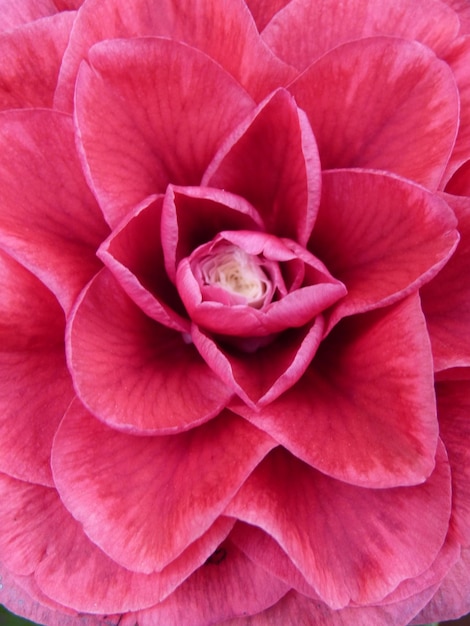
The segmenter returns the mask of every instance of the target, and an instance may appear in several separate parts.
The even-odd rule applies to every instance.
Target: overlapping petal
[[[193,346],[187,343],[181,333],[164,327],[147,317],[128,297],[106,267],[91,282],[80,298],[69,320],[68,337],[68,362],[77,392],[85,406],[102,420],[122,430],[148,433],[177,432],[208,420],[223,409],[233,392],[225,386],[203,361]]]
[[[208,424],[184,433],[163,437],[137,437],[115,431],[98,421],[76,402],[67,413],[56,435],[52,463],[56,485],[66,506],[83,525],[87,535],[118,563],[132,570],[149,573],[167,566],[213,525],[233,496],[254,468],[276,444],[270,437],[233,414],[225,412]]]
[[[297,384],[258,413],[237,405],[236,410],[269,433],[286,448],[312,466],[329,475],[353,484],[382,488],[423,482],[433,469],[438,430],[433,383],[432,357],[424,319],[417,298],[412,297],[394,307],[344,320],[323,343],[312,364]]]
[[[458,128],[459,98],[454,76],[448,65],[439,59],[426,47],[418,43],[395,38],[376,37],[343,44],[325,55],[309,67],[289,88],[300,107],[306,111],[317,141],[323,169],[357,167],[383,169],[413,180],[431,189],[436,189],[440,183],[453,148]]]
[[[36,20],[54,15],[58,12],[53,0],[18,0],[13,3],[8,0],[0,0],[0,32],[9,31],[18,28]]]

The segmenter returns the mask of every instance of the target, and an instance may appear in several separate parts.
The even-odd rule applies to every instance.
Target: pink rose
[[[470,4],[463,0],[245,0],[90,0],[70,2],[0,0],[0,107],[0,261],[2,292],[0,307],[0,601],[15,612],[50,626],[133,626],[408,625],[456,617],[470,610],[470,281]]]

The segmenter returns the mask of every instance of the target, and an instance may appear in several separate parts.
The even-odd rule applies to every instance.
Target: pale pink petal
[[[2,208],[0,216],[0,245],[38,277],[56,296],[64,310],[68,312],[80,290],[101,265],[95,254],[97,246],[107,234],[107,230],[95,201],[84,179],[75,150],[72,119],[62,114],[45,110],[4,111],[0,116],[0,148],[2,155],[0,166],[0,201]]]
[[[265,610],[277,602],[290,588],[247,558],[229,539],[221,545],[212,558],[160,604],[136,615],[139,626],[180,626],[190,621],[191,626],[207,626],[236,616],[241,617]]]
[[[450,381],[438,383],[437,388],[438,410],[441,435],[447,450],[452,471],[452,487],[453,513],[451,526],[461,544],[470,547],[470,424],[468,419],[470,406],[470,381]]]
[[[435,278],[421,290],[422,304],[428,327],[434,356],[435,370],[440,370],[452,367],[470,366],[470,285],[466,277],[470,261],[470,198],[445,195],[446,199],[455,212],[458,219],[458,228],[461,238],[456,251],[447,264]]]
[[[459,21],[454,12],[442,3],[431,0],[383,0],[379,3],[374,0],[364,0],[341,2],[334,0],[291,0],[284,9],[277,13],[262,34],[263,39],[280,58],[302,71],[325,53],[345,42],[378,36],[392,36],[421,42],[440,53],[444,51],[457,35],[459,30]],[[352,61],[351,68],[356,71],[356,67]]]
[[[467,548],[462,550],[462,554],[460,559],[445,578],[429,604],[417,615],[411,624],[420,624],[431,621],[442,621],[456,619],[466,614],[470,611],[470,589],[468,585],[468,581],[470,577],[470,550]]]
[[[460,105],[459,128],[455,145],[444,176],[444,183],[448,181],[455,172],[464,162],[470,158],[470,46],[470,35],[459,39],[453,43],[445,53],[444,60],[448,63],[454,74],[459,91]]]
[[[259,35],[250,12],[243,0],[135,0],[130,4],[115,0],[88,0],[79,11],[69,47],[65,55],[57,92],[56,106],[71,112],[75,80],[80,63],[94,44],[103,40],[149,36],[159,36],[186,43],[204,52],[226,70],[258,101],[262,99],[276,87],[287,84],[296,73],[270,51]],[[208,85],[206,93],[213,95]]]
[[[226,411],[206,425],[176,435],[156,437],[133,436],[115,431],[98,421],[77,402],[68,411],[58,431],[54,444],[52,464],[56,484],[64,504],[82,524],[87,535],[118,563],[132,570],[148,573],[166,567],[212,525],[254,468],[275,444],[271,438],[242,419]]]
[[[14,29],[44,17],[52,16],[58,12],[53,0],[16,0],[13,2],[10,0],[0,0],[0,32]]]
[[[308,581],[331,608],[343,608],[351,601],[361,604],[379,600],[392,591],[402,581],[420,574],[430,567],[443,545],[448,527],[451,505],[450,471],[444,449],[440,445],[435,471],[423,485],[390,489],[365,489],[334,480],[310,468],[279,448],[273,451],[256,469],[242,487],[226,510],[226,514],[261,527],[279,543]]]
[[[453,147],[458,128],[459,110],[458,92],[452,71],[446,63],[437,59],[429,49],[417,43],[394,38],[379,37],[353,42],[339,46],[314,63],[289,87],[299,106],[306,111],[317,141],[323,169],[354,167],[384,169],[413,180],[429,188],[438,188]]]
[[[354,608],[345,608],[341,610],[331,610],[326,605],[315,602],[292,590],[273,607],[260,614],[241,620],[226,621],[220,626],[271,626],[279,624],[283,626],[361,626],[408,626],[411,618],[427,603],[434,593],[435,588],[431,588],[422,592],[411,599],[389,606],[370,606]]]
[[[0,544],[3,562],[15,575],[26,576],[33,575],[40,591],[56,602],[78,612],[109,614],[144,608],[159,602],[170,593],[207,559],[227,536],[233,525],[233,520],[221,517],[202,538],[193,544],[175,561],[161,572],[149,575],[132,572],[119,566],[88,540],[81,527],[64,508],[54,490],[17,481],[0,474],[0,492],[2,499],[0,514],[2,529]]]
[[[87,408],[102,420],[123,430],[134,432],[177,432],[208,420],[223,409],[232,393],[207,366],[192,345],[188,344],[182,334],[160,325],[149,318],[131,301],[106,267],[93,280],[81,295],[69,320],[68,337],[68,360],[77,393]]]
[[[260,412],[237,406],[235,410],[263,429],[302,460],[329,475],[353,484],[374,487],[389,487],[421,483],[433,471],[438,432],[434,392],[432,358],[424,319],[417,297],[412,297],[394,307],[344,320],[322,344],[311,366],[297,384]]]
[[[84,166],[107,220],[114,226],[125,216],[129,209],[152,193],[164,193],[168,184],[197,185],[225,135],[238,125],[253,107],[253,101],[234,79],[213,61],[197,50],[175,41],[150,37],[143,39],[109,41],[98,44],[90,51],[89,64],[83,63],[77,80],[76,115]],[[211,94],[209,107],[207,93]]]
[[[169,279],[164,264],[162,245],[161,224],[163,196],[151,196],[135,207],[101,246],[97,253],[99,257],[112,273],[129,297],[151,318],[175,330],[189,333],[190,325],[175,287]]]
[[[326,172],[323,177],[322,202],[309,247],[325,264],[332,275],[344,283],[349,293],[335,307],[331,317],[329,327],[342,317],[392,303],[412,292],[436,275],[449,258],[457,245],[458,235],[454,213],[442,199],[411,183],[382,173],[346,170]]]
[[[18,478],[47,485],[53,485],[50,463],[50,452],[55,431],[67,407],[74,395],[70,377],[66,367],[64,351],[64,322],[63,313],[54,297],[35,277],[6,255],[0,252],[0,465],[0,470]]]
[[[0,35],[0,53],[2,60],[0,68],[0,110],[6,109],[36,107],[52,107],[54,93],[62,57],[68,40],[74,17],[73,13],[67,12],[36,21],[22,28]]]
[[[259,31],[261,32],[275,14],[282,8],[290,2],[290,0],[245,0],[254,18]]]
[[[453,10],[457,12],[460,22],[460,34],[466,34],[470,33],[470,5],[467,0],[444,0],[445,3],[450,6]]]
[[[222,346],[194,323],[191,332],[191,336],[200,354],[221,380],[249,406],[254,409],[270,403],[297,382],[309,365],[323,337],[324,325],[323,317],[319,315],[311,324],[299,329],[290,329],[283,332],[274,341],[260,348],[257,339],[247,338],[244,351],[227,345]],[[238,346],[243,343],[239,339]]]
[[[297,108],[295,101],[285,90],[278,90],[262,103],[226,140],[204,174],[202,184],[230,191],[248,200],[259,212],[264,221],[267,231],[276,235],[293,239],[304,245],[308,241],[319,205],[321,183],[319,158],[315,140],[305,114]]]

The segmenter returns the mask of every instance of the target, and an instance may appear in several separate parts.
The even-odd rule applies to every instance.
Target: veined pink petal
[[[269,22],[274,15],[283,7],[291,1],[289,0],[245,0],[254,18],[259,31],[261,32]]]
[[[300,107],[306,111],[317,141],[323,169],[354,167],[382,169],[401,175],[432,189],[438,187],[454,145],[458,127],[459,111],[458,91],[452,71],[446,63],[436,58],[432,51],[418,43],[395,38],[377,37],[344,44],[333,50],[310,66],[289,88]]]
[[[200,568],[166,599],[160,604],[136,615],[139,626],[180,626],[190,619],[191,626],[204,626],[235,617],[240,618],[268,609],[290,590],[284,583],[269,574],[266,570],[252,562],[231,542],[229,538],[206,564]]]
[[[144,315],[125,293],[106,267],[90,283],[81,295],[69,320],[67,345],[69,364],[78,395],[87,408],[103,421],[125,431],[146,433],[173,432],[190,428],[215,416],[224,408],[232,393],[206,365],[192,345],[186,343],[182,334],[160,325]]]
[[[291,0],[285,8],[277,13],[263,32],[262,37],[271,49],[282,59],[300,70],[304,70],[314,61],[337,46],[350,41],[379,36],[392,36],[421,42],[439,53],[443,52],[458,34],[460,25],[456,14],[442,3],[431,0],[381,0],[380,4],[372,0],[359,0],[340,3],[334,0]],[[351,61],[351,67],[357,72],[357,67]]]
[[[52,16],[58,12],[53,0],[16,0],[14,3],[9,0],[0,0],[0,32],[12,30],[44,17]]]
[[[0,35],[0,53],[2,60],[0,68],[0,110],[8,109],[34,107],[47,107],[52,108],[53,98],[62,57],[69,37],[74,17],[73,13],[67,12],[33,22],[21,28]]]
[[[332,314],[329,327],[342,317],[393,303],[431,279],[447,261],[457,245],[458,235],[454,213],[441,198],[407,181],[379,172],[344,170],[325,172],[323,178],[322,202],[309,247],[325,264],[334,277],[345,283],[348,293],[338,304]]]
[[[233,520],[221,517],[200,539],[189,546],[185,552],[162,572],[148,575],[129,571],[121,567],[107,556],[94,544],[88,540],[81,527],[64,508],[55,490],[20,482],[0,474],[0,492],[2,499],[0,518],[2,525],[0,544],[3,562],[16,575],[33,575],[39,589],[54,601],[81,612],[102,614],[119,613],[151,606],[160,601],[170,593],[213,553],[219,544],[225,539],[233,525]]]
[[[129,297],[151,318],[177,331],[189,333],[191,325],[185,314],[175,287],[169,279],[165,269],[162,246],[161,223],[163,196],[150,196],[132,210],[101,246],[97,253],[99,257],[112,273]]]
[[[441,370],[452,367],[470,366],[470,287],[466,274],[470,261],[470,198],[446,195],[443,196],[454,210],[458,220],[458,228],[461,239],[454,254],[447,264],[432,281],[424,286],[421,291],[422,304],[429,331],[436,370]]]
[[[115,0],[88,0],[79,11],[69,46],[65,55],[57,92],[56,107],[71,111],[76,74],[81,61],[86,57],[89,50],[95,43],[104,40],[150,36],[159,36],[186,43],[204,52],[230,73],[255,99],[260,100],[278,86],[287,84],[295,74],[292,69],[284,64],[270,50],[259,36],[251,14],[243,0],[134,0],[131,5]],[[205,94],[212,94],[209,88]]]
[[[461,544],[466,547],[470,547],[470,426],[468,418],[470,403],[470,381],[448,381],[437,383],[438,414],[442,437],[447,450],[452,472],[452,489],[453,511],[451,526]]]
[[[392,591],[402,580],[419,575],[431,565],[444,542],[448,527],[451,504],[450,470],[442,444],[438,453],[436,469],[426,483],[418,486],[390,489],[364,489],[333,480],[308,467],[280,448],[275,449],[256,469],[242,487],[226,510],[226,514],[261,527],[279,543],[308,581],[331,608],[344,608],[351,600],[360,604],[376,601]]]
[[[278,236],[294,239],[302,245],[306,244],[310,235],[319,205],[321,184],[320,165],[316,143],[308,121],[303,111],[298,109],[294,100],[286,90],[278,90],[264,101],[226,140],[207,169],[202,180],[202,184],[223,189],[239,195],[249,201],[259,212],[265,223],[267,232]]]
[[[202,244],[211,241],[220,231],[231,230],[249,230],[253,231],[264,230],[263,220],[253,206],[244,198],[220,189],[204,187],[180,187],[169,185],[166,192],[162,210],[161,231],[163,253],[165,260],[165,266],[169,277],[174,282],[176,278],[177,267],[182,258],[189,256],[193,250]]]
[[[87,535],[111,558],[128,569],[148,573],[159,571],[168,565],[210,528],[254,468],[276,444],[270,437],[237,416],[225,411],[209,424],[178,435],[155,437],[135,436],[117,432],[98,421],[77,402],[68,411],[55,437],[52,464],[55,482],[65,505],[82,524]]]
[[[322,344],[311,365],[297,384],[260,412],[251,411],[238,405],[232,409],[239,412],[308,464],[329,475],[352,484],[380,488],[422,483],[433,470],[438,433],[434,391],[432,358],[425,324],[418,298],[414,296],[391,308],[344,320]]]
[[[196,325],[192,326],[191,335],[195,345],[204,359],[221,380],[249,406],[255,409],[271,402],[296,383],[308,367],[323,337],[324,325],[323,317],[319,315],[312,324],[299,329],[291,329],[284,332],[273,342],[253,352],[249,351],[250,341],[246,352],[222,346]]]
[[[64,320],[63,313],[54,297],[35,277],[5,254],[0,252],[0,448],[0,471],[24,480],[53,486],[50,465],[50,452],[55,431],[67,407],[74,395],[70,377],[66,367],[64,351]]]
[[[435,591],[435,586],[422,592],[413,598],[390,606],[371,606],[355,608],[345,608],[341,610],[331,610],[324,604],[317,603],[292,590],[273,607],[257,615],[241,620],[224,622],[223,626],[272,626],[277,623],[283,626],[314,626],[324,625],[333,626],[349,626],[353,625],[370,626],[408,626],[410,620],[432,597]]]
[[[0,166],[0,201],[2,208],[0,216],[0,245],[38,277],[56,296],[65,312],[69,311],[76,297],[85,284],[101,265],[95,254],[96,248],[107,234],[107,229],[94,199],[84,179],[75,150],[72,120],[66,115],[46,110],[3,111],[0,115],[0,148],[2,155]]]
[[[168,184],[197,185],[223,138],[238,125],[253,107],[253,101],[235,80],[210,58],[197,50],[176,41],[149,37],[140,39],[109,41],[98,44],[89,52],[89,64],[83,63],[77,79],[76,100],[76,116],[84,166],[107,220],[114,227],[134,205],[152,193],[164,193]],[[207,99],[210,92],[210,107]]]

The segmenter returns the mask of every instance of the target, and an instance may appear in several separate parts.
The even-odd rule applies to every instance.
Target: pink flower
[[[89,0],[0,2],[0,147],[0,337],[0,601],[15,612],[50,626],[134,626],[403,625],[456,617],[470,610],[470,281],[470,5],[462,0],[314,0]]]

